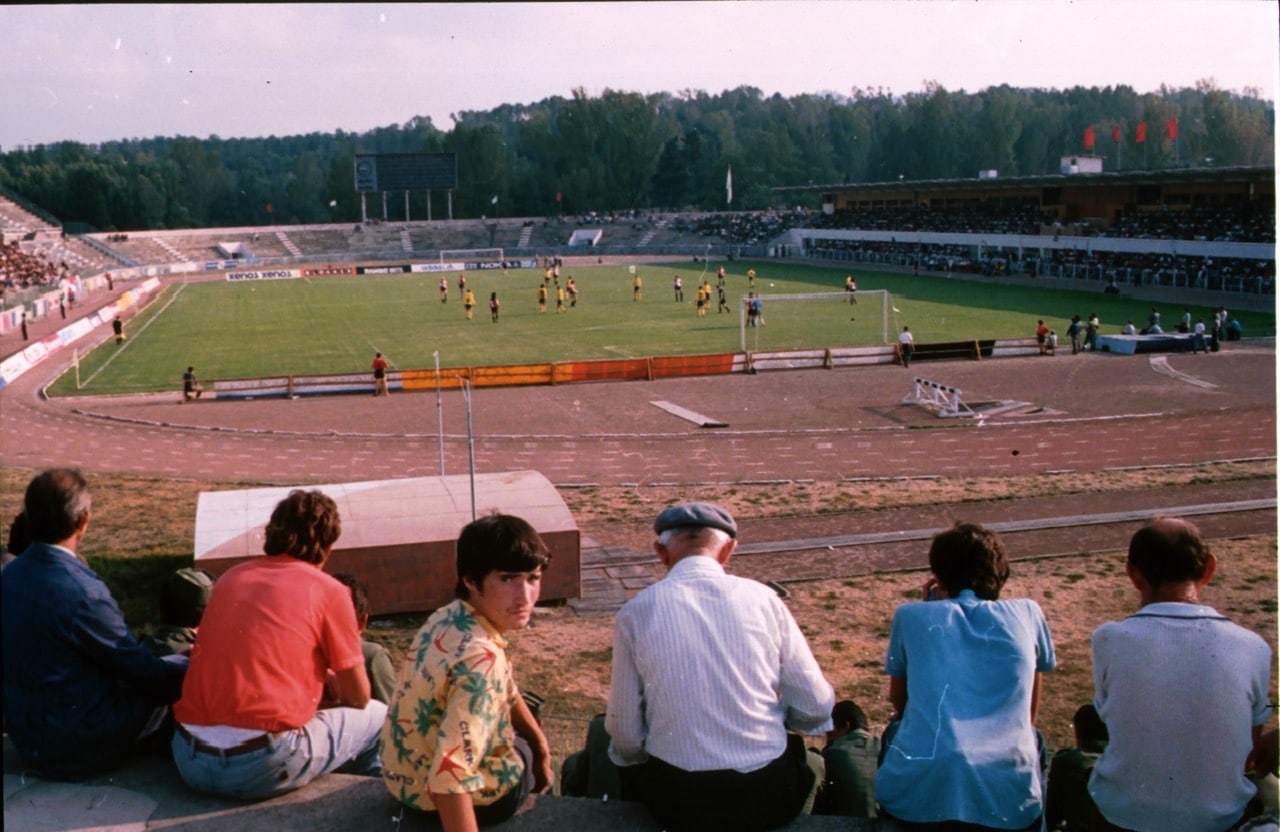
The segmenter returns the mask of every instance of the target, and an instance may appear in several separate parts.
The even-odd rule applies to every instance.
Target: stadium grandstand
[[[777,189],[781,195],[820,194],[821,216],[771,241],[785,255],[934,271],[1018,275],[1096,281],[1105,286],[1154,286],[1252,294],[1275,294],[1275,171],[1273,167],[1236,168],[1015,177],[983,176],[965,179],[810,186]]]
[[[895,269],[1084,281],[1080,288],[1160,287],[1238,294],[1275,294],[1275,171],[1273,167],[1236,168],[916,181],[776,188],[780,202],[795,196],[818,197],[821,210],[673,213],[632,211],[561,216],[352,223],[70,234],[60,222],[11,193],[0,193],[1,280],[6,309],[70,277],[132,272],[205,271],[321,262],[335,264],[436,258],[442,250],[501,249],[509,259],[539,257],[782,257]]]

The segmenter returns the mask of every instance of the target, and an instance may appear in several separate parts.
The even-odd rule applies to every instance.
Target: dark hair
[[[370,606],[366,587],[357,577],[349,573],[337,573],[331,577],[348,587],[351,593],[354,610],[358,621],[369,614]]]
[[[317,490],[310,491],[294,490],[275,507],[265,531],[264,553],[268,555],[287,554],[309,563],[320,564],[341,534],[341,523],[336,503],[328,496]]]
[[[979,599],[996,601],[1010,573],[1002,542],[996,534],[978,524],[958,523],[951,529],[940,533],[933,538],[929,553],[929,567],[951,597],[956,597],[962,590],[971,589]]]
[[[1154,589],[1166,584],[1202,580],[1211,551],[1195,525],[1179,518],[1161,516],[1153,519],[1133,535],[1128,549],[1128,562],[1138,570]]]
[[[74,534],[90,512],[91,500],[87,481],[77,469],[56,468],[44,471],[31,480],[24,495],[24,511],[30,540],[56,544],[66,540]]]
[[[869,722],[865,713],[857,704],[850,700],[841,700],[834,705],[832,712],[832,722],[837,729],[847,725],[852,730],[869,730]]]
[[[21,554],[32,543],[25,512],[19,512],[13,519],[9,527],[6,549],[9,554],[16,557]]]
[[[1104,750],[1109,741],[1109,732],[1094,705],[1090,703],[1081,706],[1077,709],[1072,720],[1081,750],[1099,753]]]
[[[467,578],[479,587],[487,575],[495,571],[512,572],[526,572],[545,568],[550,560],[550,552],[535,529],[525,519],[496,512],[471,522],[462,529],[456,544],[456,565],[458,578],[455,593],[457,597],[465,600],[469,598],[469,591],[464,582]]]

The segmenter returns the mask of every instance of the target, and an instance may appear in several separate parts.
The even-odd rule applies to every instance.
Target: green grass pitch
[[[680,354],[737,352],[740,348],[739,301],[747,292],[747,268],[757,269],[756,291],[763,296],[766,327],[748,330],[748,350],[769,350],[880,344],[882,331],[880,299],[869,297],[856,307],[842,301],[770,304],[769,295],[842,292],[846,270],[768,261],[725,263],[729,313],[716,312],[715,267],[693,262],[636,265],[643,282],[643,300],[634,301],[628,265],[562,268],[561,281],[572,275],[580,290],[577,306],[557,315],[553,290],[544,313],[537,311],[537,292],[542,270],[476,271],[466,273],[478,301],[472,321],[465,318],[455,272],[444,274],[450,284],[447,303],[440,303],[439,273],[236,282],[174,283],[129,322],[124,346],[109,341],[79,361],[80,392],[90,394],[174,390],[186,365],[195,365],[201,380],[366,371],[376,349],[397,369],[432,368],[438,351],[442,368]],[[1143,326],[1151,303],[1092,293],[857,270],[858,289],[888,289],[897,310],[888,317],[890,338],[908,324],[919,342],[1033,335],[1037,319],[1042,318],[1063,338],[1071,315],[1098,312],[1105,333],[1116,333],[1128,318]],[[1246,335],[1274,334],[1274,315],[1239,313]],[[694,297],[699,281],[710,280],[714,292],[706,317],[697,317]],[[75,373],[66,373],[51,389],[56,396],[76,393]],[[490,322],[487,298],[495,290],[502,305],[499,323]],[[676,303],[672,287],[674,273],[684,279],[684,303]],[[1171,304],[1162,307],[1165,322],[1177,322],[1182,307]],[[1193,315],[1209,318],[1210,310],[1193,308]]]

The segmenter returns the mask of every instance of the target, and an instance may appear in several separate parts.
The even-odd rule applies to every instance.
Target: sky
[[[713,94],[745,85],[786,96],[874,87],[902,94],[922,90],[927,81],[970,92],[1005,83],[1018,87],[1130,86],[1142,93],[1212,78],[1219,87],[1276,100],[1279,28],[1274,0],[714,0],[710,2],[233,5],[4,5],[0,12],[6,47],[0,51],[0,149],[66,140],[88,143],[155,136],[240,137],[368,130],[426,116],[442,131],[453,128],[451,114],[570,95],[579,87],[594,96],[607,89],[646,93],[700,90]]]

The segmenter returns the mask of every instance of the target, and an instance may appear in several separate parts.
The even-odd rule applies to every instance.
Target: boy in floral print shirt
[[[534,529],[520,517],[496,514],[475,521],[464,528],[457,541],[457,599],[432,614],[417,634],[399,678],[382,732],[384,782],[391,793],[409,808],[437,813],[445,832],[474,829],[510,818],[528,794],[548,790],[552,780],[548,742],[515,685],[503,633],[526,626],[539,595],[541,574],[550,554]]]

